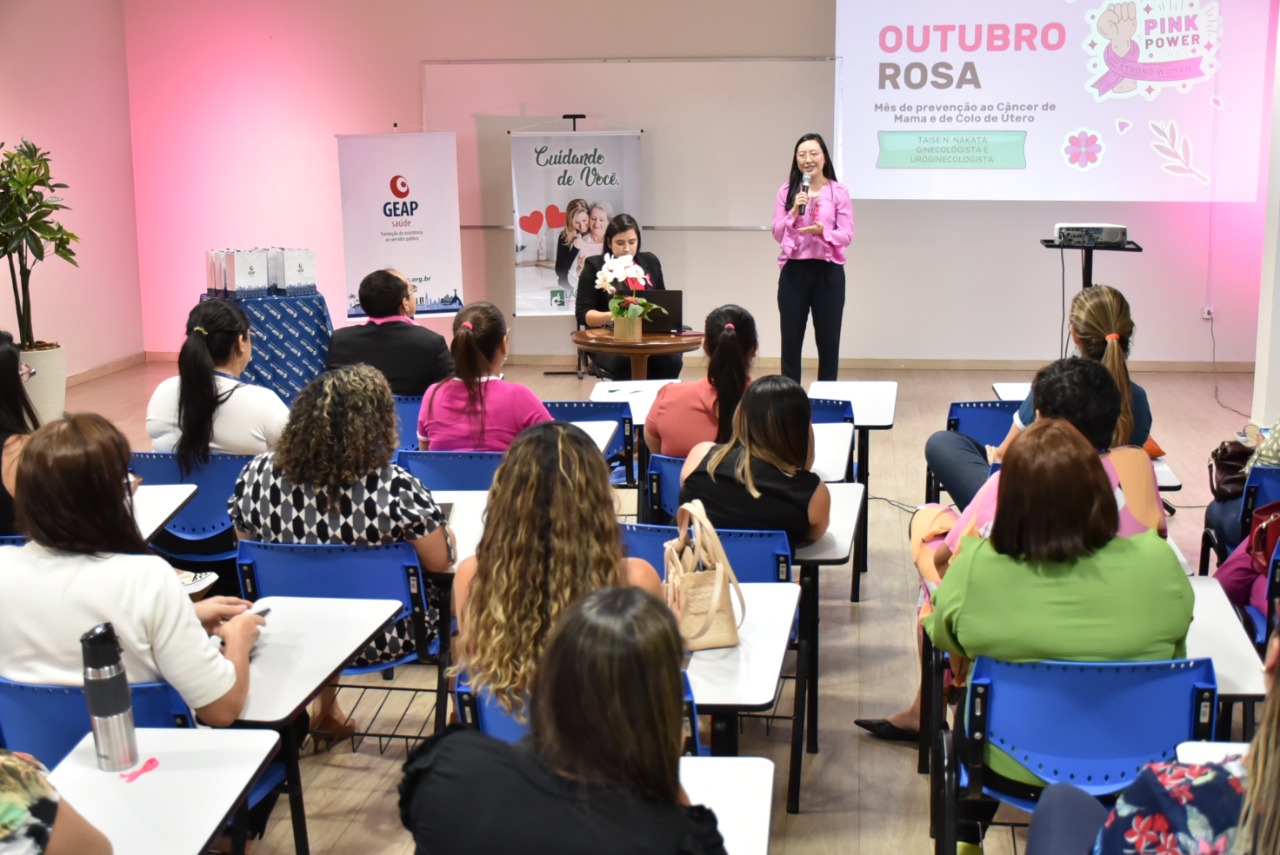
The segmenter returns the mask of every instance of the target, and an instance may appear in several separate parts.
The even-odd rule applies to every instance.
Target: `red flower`
[[[1152,851],[1154,855],[1179,855],[1182,851],[1174,833],[1163,833],[1159,841],[1156,846]]]
[[[1156,814],[1148,817],[1134,816],[1131,830],[1125,833],[1125,841],[1134,846],[1136,852],[1146,852],[1148,845],[1154,845],[1159,843],[1162,835],[1169,827],[1164,815]]]
[[[1181,804],[1185,805],[1194,800],[1194,797],[1189,783],[1182,783],[1169,788],[1168,792],[1170,796]]]
[[[621,306],[626,307],[639,303],[638,302],[637,298],[630,296],[624,298],[621,302]]]

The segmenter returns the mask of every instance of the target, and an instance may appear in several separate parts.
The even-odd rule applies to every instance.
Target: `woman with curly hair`
[[[458,617],[457,671],[466,670],[474,688],[488,687],[506,710],[522,715],[537,662],[560,615],[580,597],[608,587],[631,585],[661,594],[661,581],[651,564],[638,558],[624,558],[607,466],[597,447],[586,433],[569,423],[545,422],[526,429],[510,446],[489,490],[485,529],[474,556],[459,564],[453,595]]]
[[[242,470],[227,508],[239,537],[271,543],[374,545],[408,541],[414,548],[424,571],[446,573],[452,565],[452,541],[442,513],[423,484],[393,461],[399,442],[394,402],[385,376],[368,365],[355,365],[322,374],[305,387],[295,401],[276,450],[258,456]],[[413,650],[415,644],[409,619],[398,621],[356,658],[356,666],[391,661]],[[334,691],[322,693],[312,728],[341,734],[354,731],[334,703]],[[436,589],[428,586],[428,633],[435,636],[439,604],[430,598]]]

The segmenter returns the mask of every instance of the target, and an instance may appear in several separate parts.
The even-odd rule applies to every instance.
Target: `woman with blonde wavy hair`
[[[537,661],[560,615],[579,598],[604,588],[631,585],[661,594],[661,582],[654,568],[643,560],[624,557],[606,462],[594,442],[578,427],[563,422],[545,422],[524,430],[509,447],[490,488],[484,530],[475,555],[459,564],[452,594],[458,617],[457,671],[465,670],[475,688],[488,688],[505,709],[523,716]]]
[[[325,372],[306,386],[295,400],[276,450],[255,457],[241,472],[228,506],[238,537],[270,543],[319,544],[363,546],[407,542],[414,547],[423,569],[431,573],[447,572],[452,565],[451,538],[443,514],[422,482],[393,462],[400,441],[393,397],[383,373],[362,364]],[[415,649],[411,622],[407,617],[373,640],[354,660],[358,666],[391,661]],[[355,729],[336,708],[333,691],[322,693],[312,728],[342,734]],[[427,632],[434,637],[439,617],[436,588],[428,586]]]

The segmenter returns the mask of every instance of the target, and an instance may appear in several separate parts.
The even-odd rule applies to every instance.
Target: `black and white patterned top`
[[[309,544],[348,545],[388,544],[425,537],[445,522],[443,513],[433,500],[430,492],[415,476],[391,462],[334,495],[327,494],[324,513],[317,506],[316,489],[310,484],[296,484],[274,463],[274,451],[257,456],[240,473],[227,509],[236,528],[263,542]]]

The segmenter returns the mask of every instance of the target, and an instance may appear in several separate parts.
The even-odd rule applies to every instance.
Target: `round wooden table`
[[[613,338],[613,329],[603,328],[576,331],[572,335],[572,340],[577,347],[588,352],[622,355],[630,358],[632,370],[631,380],[647,380],[647,364],[650,356],[689,352],[699,349],[702,345],[703,335],[645,334],[640,341],[618,341]]]

